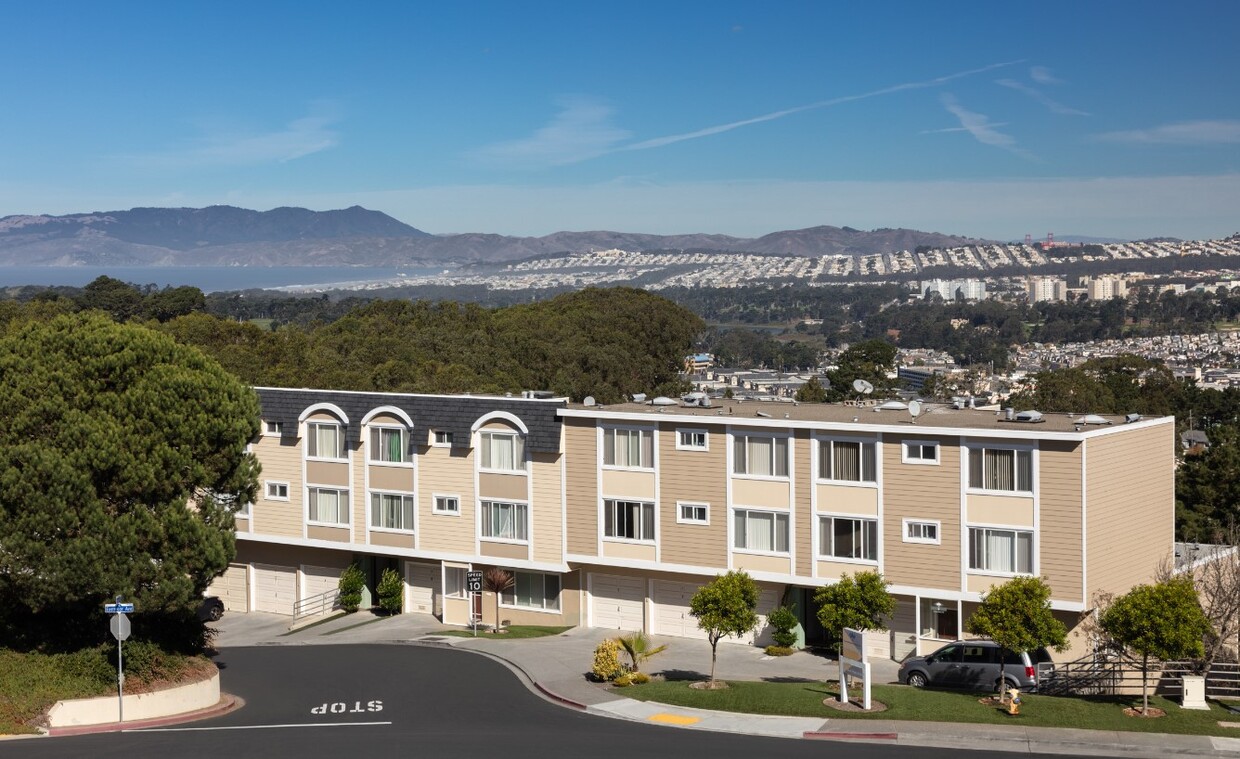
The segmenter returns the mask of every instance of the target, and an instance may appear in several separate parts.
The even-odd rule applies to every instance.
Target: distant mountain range
[[[480,233],[431,235],[380,212],[357,207],[319,212],[298,208],[280,208],[262,212],[223,205],[203,208],[149,208],[59,216],[11,216],[0,218],[0,265],[45,266],[250,266],[371,266],[396,267],[474,262],[481,263],[503,262],[567,252],[618,249],[633,251],[670,249],[744,252],[790,256],[855,255],[913,250],[920,246],[943,248],[990,241],[903,229],[878,229],[867,232],[846,227],[823,226],[772,233],[755,239],[706,234],[662,235],[601,231],[556,233],[542,237],[517,237]]]

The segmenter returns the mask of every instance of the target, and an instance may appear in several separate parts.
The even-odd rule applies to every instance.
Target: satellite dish
[[[856,392],[869,395],[873,391],[874,387],[869,381],[862,379],[858,379],[853,381],[853,388]]]
[[[916,418],[922,413],[922,405],[920,401],[916,400],[911,400],[908,405],[908,411],[915,425]]]
[[[586,396],[583,400],[583,405],[587,407],[592,407],[596,405],[596,399],[592,396]]]

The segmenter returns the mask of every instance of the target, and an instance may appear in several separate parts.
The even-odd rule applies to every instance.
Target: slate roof
[[[401,409],[414,421],[415,439],[424,445],[429,441],[429,430],[452,432],[453,448],[470,448],[472,424],[479,418],[494,411],[505,411],[519,418],[529,431],[525,442],[530,451],[541,453],[554,453],[560,450],[561,423],[556,412],[567,405],[565,399],[532,399],[491,396],[372,393],[306,389],[256,388],[260,403],[262,420],[282,423],[284,437],[297,437],[298,418],[305,409],[315,404],[332,403],[347,415],[346,438],[351,448],[360,444],[361,419],[376,407],[389,406]]]

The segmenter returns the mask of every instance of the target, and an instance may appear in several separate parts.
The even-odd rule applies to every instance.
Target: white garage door
[[[232,612],[249,612],[248,573],[248,567],[244,564],[231,564],[222,575],[214,580],[209,589],[208,593],[219,597],[223,603],[225,610]]]
[[[296,572],[295,568],[260,564],[253,564],[255,587],[255,610],[288,615],[293,615],[296,589]]]
[[[591,625],[596,628],[627,630],[636,631],[643,630],[645,589],[646,583],[644,579],[609,575],[591,574],[590,579],[591,605]]]
[[[325,594],[336,594],[331,596],[332,602],[328,604],[324,604],[322,608],[326,609],[333,608],[338,601],[339,579],[344,569],[309,565],[302,565],[302,584],[299,598],[303,600]]]
[[[759,621],[754,634],[746,636],[741,642],[763,646],[769,645],[774,642],[770,639],[771,630],[766,622],[766,614],[778,606],[780,599],[780,590],[776,588],[760,588],[759,600],[757,608],[759,615]]]
[[[407,562],[405,566],[405,580],[407,590],[405,612],[434,613],[434,602],[435,588],[438,584],[439,566],[413,562]]]
[[[653,598],[654,606],[652,632],[656,635],[662,635],[678,637],[704,638],[706,634],[698,628],[696,619],[690,615],[690,601],[700,586],[696,584],[665,581],[655,581]]]

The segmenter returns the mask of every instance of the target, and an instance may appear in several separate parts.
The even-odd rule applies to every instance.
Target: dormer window
[[[405,429],[396,427],[372,427],[370,431],[369,446],[369,461],[379,463],[406,463],[412,461],[409,449],[408,434]]]
[[[340,424],[327,422],[307,422],[307,435],[308,455],[313,458],[330,459],[345,459],[344,431]]]
[[[480,465],[482,469],[504,471],[518,471],[523,472],[525,468],[524,441],[519,434],[512,432],[483,431],[479,433]]]

